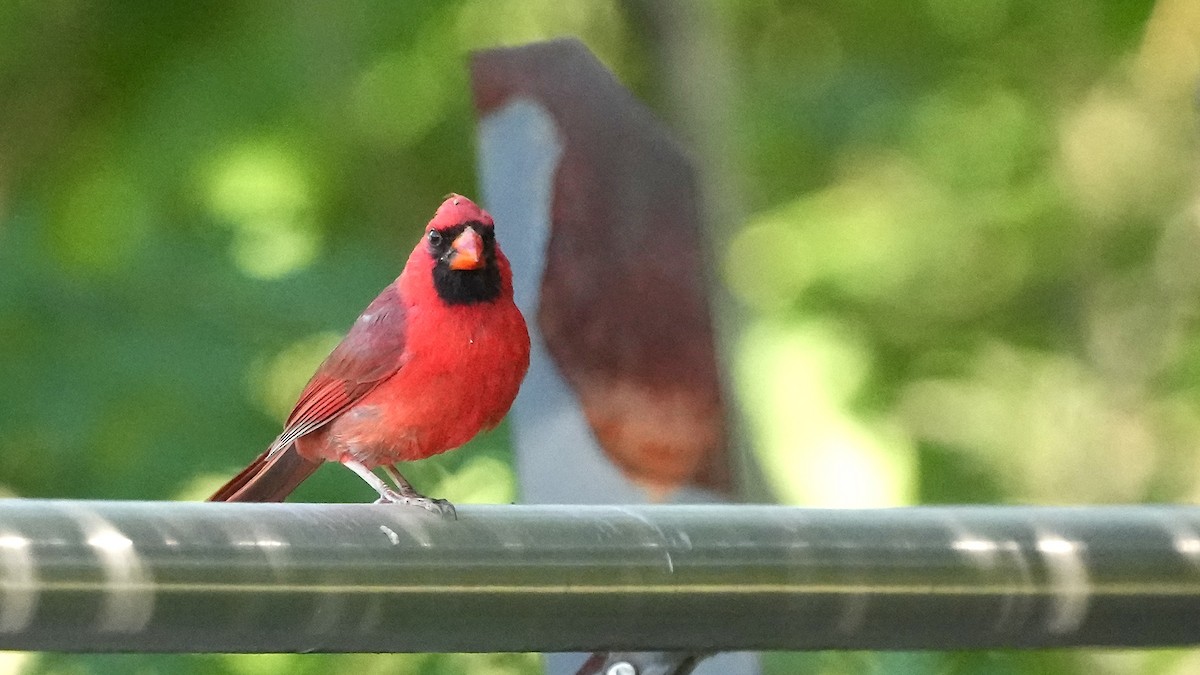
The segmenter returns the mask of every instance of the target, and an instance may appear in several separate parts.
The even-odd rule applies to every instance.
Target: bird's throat
[[[468,305],[495,300],[501,293],[501,278],[499,268],[493,263],[482,268],[473,270],[453,270],[441,260],[433,268],[433,280],[435,289],[439,297],[449,305]]]

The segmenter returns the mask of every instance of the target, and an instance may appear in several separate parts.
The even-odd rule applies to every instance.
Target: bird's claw
[[[456,509],[453,504],[444,499],[433,499],[419,495],[405,495],[394,491],[390,491],[381,495],[374,503],[379,504],[400,504],[419,507],[443,517],[448,517],[457,521]]]

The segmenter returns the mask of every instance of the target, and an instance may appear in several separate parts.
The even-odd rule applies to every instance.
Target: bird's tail
[[[271,502],[281,502],[304,480],[313,473],[320,464],[306,459],[297,452],[293,444],[284,449],[272,452],[273,446],[256,458],[249,466],[234,477],[209,498],[208,501]]]

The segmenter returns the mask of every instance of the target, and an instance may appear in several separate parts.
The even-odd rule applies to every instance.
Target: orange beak
[[[449,267],[453,270],[475,270],[484,267],[483,248],[483,242],[481,236],[471,227],[467,227],[454,241],[452,245],[453,253],[449,261]]]

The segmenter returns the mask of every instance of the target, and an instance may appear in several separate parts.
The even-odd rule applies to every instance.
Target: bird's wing
[[[271,448],[272,453],[285,449],[301,437],[329,423],[402,367],[407,358],[405,343],[406,311],[394,283],[383,290],[356,321],[347,335],[323,362],[305,388],[288,418],[284,429]]]

